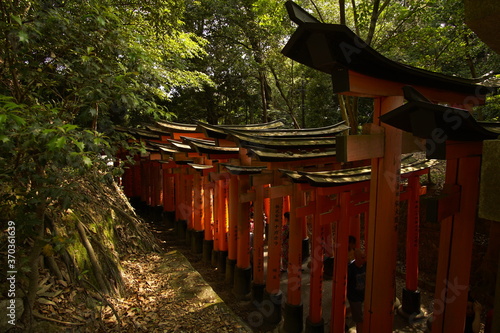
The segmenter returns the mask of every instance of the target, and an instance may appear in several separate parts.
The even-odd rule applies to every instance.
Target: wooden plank
[[[339,162],[348,162],[383,157],[384,149],[384,134],[368,134],[366,135],[359,135],[337,136],[336,154],[336,160]]]

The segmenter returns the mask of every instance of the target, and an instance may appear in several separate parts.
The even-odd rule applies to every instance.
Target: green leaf
[[[83,152],[84,148],[85,148],[85,144],[84,143],[79,141],[75,141],[74,143],[78,148],[81,151],[79,152]]]
[[[83,156],[82,158],[83,162],[86,166],[91,166],[92,164],[92,163],[91,159],[87,156]]]
[[[24,31],[19,31],[18,33],[19,41],[22,42],[27,42],[29,41],[29,37],[27,33]]]
[[[26,120],[25,119],[13,114],[10,115],[10,116],[16,123],[17,124],[21,126],[26,124]]]
[[[48,145],[46,146],[50,149],[48,150],[53,150],[60,149],[66,145],[66,137],[56,137],[49,141]]]
[[[11,15],[11,18],[17,23],[21,26],[22,26],[22,21],[20,17],[15,15]]]

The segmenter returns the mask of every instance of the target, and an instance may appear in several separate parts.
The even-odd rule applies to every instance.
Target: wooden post
[[[219,252],[216,254],[216,258],[214,258],[218,270],[221,274],[225,274],[226,268],[226,262],[228,253],[227,232],[227,191],[226,178],[216,179],[215,197],[216,215],[216,219],[215,223],[216,227],[216,233],[215,238],[218,245],[217,246]]]
[[[141,197],[142,190],[141,165],[141,160],[140,155],[136,155],[134,158],[135,163],[132,168],[133,168],[133,175],[134,173],[133,180],[133,196],[136,197]]]
[[[265,287],[264,272],[264,214],[264,187],[260,184],[255,186],[256,197],[253,203],[254,211],[254,225],[253,248],[253,287],[252,285],[253,293],[253,299],[260,303],[263,301],[263,292]]]
[[[356,248],[359,248],[361,243],[360,237],[361,233],[360,220],[360,214],[353,216],[350,217],[349,222],[350,229],[349,231],[349,235],[355,236],[356,240]]]
[[[155,207],[161,204],[161,186],[162,184],[160,176],[160,169],[161,167],[159,162],[157,161],[151,161],[151,207]]]
[[[249,201],[241,202],[240,198],[242,194],[246,194],[250,188],[248,175],[239,175],[238,178],[238,194],[235,198],[237,202],[237,259],[234,277],[234,285],[233,292],[235,296],[242,299],[246,299],[250,296],[251,288],[250,246],[250,205]]]
[[[370,187],[370,219],[368,233],[368,240],[366,285],[363,332],[392,332],[394,312],[393,306],[395,295],[395,291],[397,239],[397,228],[399,200],[399,186],[402,136],[401,131],[388,125],[381,124],[385,131],[384,157],[372,159],[372,167]],[[383,114],[403,104],[403,96],[375,98],[374,119],[378,119],[379,115]]]
[[[330,331],[334,333],[343,333],[345,329],[345,306],[347,277],[348,255],[348,243],[350,224],[349,210],[350,208],[350,192],[341,192],[339,202],[340,210],[340,218],[335,224],[335,253],[334,270],[332,290],[332,307]]]
[[[163,204],[165,212],[171,212],[175,211],[175,179],[173,174],[171,168],[165,168],[163,175],[163,185],[164,183],[163,190],[164,194],[163,195]]]
[[[460,211],[444,221],[449,240],[440,245],[440,249],[434,306],[434,319],[432,333],[458,332],[463,330],[465,319],[472,254],[473,238],[477,203],[479,192],[480,156],[458,158],[458,172],[450,171],[450,179],[456,174],[456,184],[461,185]],[[447,166],[447,181],[448,179],[448,164]],[[449,163],[452,168],[454,163]]]
[[[304,205],[304,194],[300,191],[299,184],[294,183],[292,186],[292,195],[288,197],[290,211],[289,226],[289,238],[288,261],[288,273],[287,300],[285,304],[284,315],[284,331],[289,333],[296,332],[302,332],[303,328],[303,306],[301,296],[301,289],[302,279],[301,275],[302,257],[302,243],[303,239],[302,232],[303,221],[306,217],[297,217],[296,209]]]
[[[310,281],[309,304],[309,314],[306,321],[306,325],[307,331],[323,332],[324,326],[324,321],[322,313],[322,298],[323,276],[323,258],[324,254],[322,229],[319,212],[321,212],[320,200],[317,195],[317,189],[311,193],[315,196],[312,200],[316,206],[315,213],[313,217],[312,232],[312,244]]]
[[[283,200],[282,196],[277,198],[271,198],[270,203],[269,229],[267,270],[265,296],[265,301],[262,303],[270,308],[263,314],[267,315],[265,319],[272,324],[278,324],[281,320],[281,312],[282,294],[280,290],[280,271],[281,251],[282,231],[283,209]]]
[[[420,312],[420,293],[418,290],[418,262],[419,240],[419,224],[420,216],[419,212],[420,208],[420,179],[419,175],[413,175],[408,178],[408,185],[407,190],[409,194],[407,202],[408,207],[407,210],[406,260],[406,288],[403,288],[402,307],[403,312],[409,315],[418,315]]]
[[[237,257],[237,240],[238,218],[239,199],[238,184],[238,176],[234,175],[230,175],[229,186],[228,205],[229,211],[228,226],[228,255],[226,263],[226,282],[232,285],[234,281],[234,269],[236,265]]]
[[[148,204],[149,190],[149,161],[145,160],[141,160],[141,181],[142,179],[141,186],[141,201],[146,203],[146,205]]]
[[[209,182],[207,174],[203,174],[202,178],[203,190],[203,212],[202,210],[204,235],[203,244],[203,261],[206,263],[211,263],[212,256],[212,252],[214,249],[214,244],[213,215],[214,217],[213,208],[214,208],[213,201],[213,184]]]
[[[333,278],[334,264],[334,251],[333,238],[333,234],[332,223],[324,224],[323,225],[324,234],[323,232],[324,241],[323,244],[325,253],[324,264],[323,271],[324,269],[324,277],[326,280],[330,280]]]

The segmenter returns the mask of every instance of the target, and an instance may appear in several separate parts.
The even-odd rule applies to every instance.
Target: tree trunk
[[[28,283],[26,294],[24,298],[24,311],[22,315],[21,320],[25,327],[25,332],[33,332],[33,312],[38,289],[39,275],[39,260],[43,246],[44,246],[44,226],[45,204],[44,202],[37,207],[36,217],[37,216],[39,223],[33,227],[35,234],[33,239],[34,243],[28,258],[28,264],[29,272],[27,273]]]

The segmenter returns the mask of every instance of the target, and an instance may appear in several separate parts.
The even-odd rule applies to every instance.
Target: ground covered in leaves
[[[174,250],[164,254],[151,253],[122,260],[123,275],[126,282],[127,294],[124,298],[108,298],[80,287],[63,285],[48,278],[41,281],[37,309],[38,330],[48,332],[62,331],[71,332],[249,332],[248,328],[216,294],[180,252]]]

